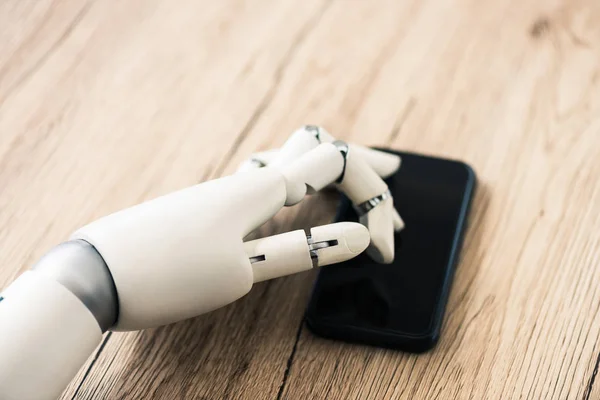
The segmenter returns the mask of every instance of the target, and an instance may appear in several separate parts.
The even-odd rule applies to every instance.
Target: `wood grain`
[[[30,1],[6,0],[0,4],[0,285],[6,286],[54,244],[66,239],[71,231],[97,217],[169,191],[229,173],[252,152],[280,145],[295,128],[305,123],[323,124],[339,138],[465,160],[475,168],[480,184],[441,339],[436,350],[419,356],[325,340],[312,335],[301,323],[315,272],[259,284],[243,299],[221,310],[181,323],[142,332],[109,334],[63,395],[62,399],[286,399],[307,398],[352,399],[489,398],[600,399],[598,374],[600,354],[600,5],[596,0],[445,0],[225,1]],[[259,233],[265,234],[324,223],[333,216],[336,196],[318,195],[280,214]]]

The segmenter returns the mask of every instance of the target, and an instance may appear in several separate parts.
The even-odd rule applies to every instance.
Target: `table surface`
[[[361,399],[503,398],[600,399],[600,384],[597,379],[600,346],[600,3],[596,0],[431,0],[177,1],[4,0],[0,6],[0,288],[7,285],[52,246],[66,239],[74,229],[100,216],[168,192],[233,172],[253,151],[279,146],[293,130],[305,123],[320,124],[344,140],[465,160],[475,168],[480,182],[440,341],[435,351],[417,355],[325,340],[311,334],[301,322],[315,272],[259,284],[242,300],[207,315],[165,327],[132,333],[109,333],[65,393],[62,399],[293,399],[300,398]],[[332,218],[336,198],[321,194],[281,213],[261,231],[265,234],[324,223]]]

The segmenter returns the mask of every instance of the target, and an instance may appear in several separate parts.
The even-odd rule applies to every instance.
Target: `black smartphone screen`
[[[402,157],[402,165],[398,172],[386,181],[392,193],[395,206],[405,223],[405,228],[395,236],[395,258],[392,264],[377,264],[364,253],[353,259],[337,265],[327,266],[320,271],[306,315],[307,324],[313,332],[327,337],[416,352],[424,351],[433,347],[439,338],[444,311],[450,288],[455,264],[458,258],[475,181],[474,173],[469,166],[461,162],[407,153],[389,151]],[[357,216],[347,198],[342,198],[336,221],[357,221]]]

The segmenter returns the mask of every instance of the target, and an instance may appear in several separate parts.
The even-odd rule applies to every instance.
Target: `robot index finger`
[[[341,222],[311,228],[311,235],[307,235],[303,230],[296,230],[243,243],[246,253],[252,265],[255,282],[271,279],[335,263],[343,262],[356,256],[364,251],[370,243],[369,231],[362,224],[350,222]]]

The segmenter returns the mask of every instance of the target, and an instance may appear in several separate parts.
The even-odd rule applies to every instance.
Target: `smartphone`
[[[405,223],[405,228],[395,235],[395,258],[392,264],[377,264],[364,253],[349,261],[320,269],[305,316],[308,327],[316,334],[330,338],[413,352],[423,352],[434,347],[440,336],[444,313],[461,246],[476,180],[474,170],[463,162],[383,149],[402,158],[401,168],[386,181],[393,196],[395,206]],[[335,221],[357,221],[358,217],[348,199],[342,196]]]

